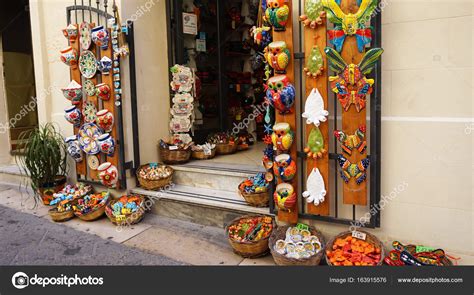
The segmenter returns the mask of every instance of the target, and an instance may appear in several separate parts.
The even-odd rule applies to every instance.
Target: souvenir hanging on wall
[[[281,152],[285,152],[289,150],[290,149],[293,142],[294,136],[294,134],[289,124],[284,122],[282,123],[278,123],[273,126],[273,132],[271,136],[272,142],[275,150],[277,150]]]
[[[303,118],[306,118],[306,124],[314,124],[316,127],[320,125],[320,122],[325,122],[329,113],[324,108],[324,102],[322,97],[317,88],[313,88],[310,94],[307,98],[305,104],[305,109],[302,115]]]
[[[337,51],[340,52],[344,43],[346,35],[347,36],[355,35],[357,40],[357,44],[359,52],[363,52],[366,45],[370,44],[372,37],[371,27],[367,28],[366,24],[370,19],[374,11],[377,7],[377,0],[358,0],[359,10],[355,13],[344,13],[339,5],[341,0],[321,0],[330,22],[334,24],[334,30],[328,30],[329,42],[334,45]]]
[[[85,22],[82,22],[80,26],[80,43],[82,50],[88,50],[92,42],[91,35],[91,26],[89,23]]]
[[[304,150],[308,157],[314,159],[321,158],[327,151],[324,147],[324,138],[319,128],[317,127],[313,127],[310,132],[308,136],[307,145]]]
[[[60,57],[61,61],[65,64],[69,66],[73,69],[75,69],[77,66],[78,54],[76,50],[70,46],[69,46],[59,52],[61,53]]]
[[[95,56],[93,52],[87,50],[82,52],[80,57],[79,60],[79,69],[81,73],[85,78],[89,79],[95,76],[98,67],[98,63]]]
[[[270,67],[273,68],[276,73],[280,74],[284,74],[287,66],[288,66],[291,56],[291,54],[287,46],[286,42],[282,41],[274,41],[267,46],[264,51],[264,55],[267,62]]]
[[[190,92],[192,89],[194,83],[194,79],[193,74],[190,68],[180,65],[174,65],[170,70],[172,73],[172,81],[170,85],[173,91],[178,92]]]
[[[352,155],[352,150],[357,149],[361,155],[364,153],[367,146],[366,139],[365,141],[366,125],[361,125],[352,135],[348,135],[344,132],[340,130],[335,130],[334,135],[339,142],[341,147],[343,151],[349,155]]]
[[[259,27],[255,26],[254,25],[251,29],[250,33],[254,40],[254,43],[260,48],[265,48],[269,44],[272,42],[271,29],[270,27],[264,26]]]
[[[278,75],[269,79],[266,85],[266,98],[270,104],[272,106],[282,114],[289,113],[295,101],[295,89],[293,85],[289,81],[286,75]]]
[[[264,17],[264,21],[272,26],[274,31],[285,31],[290,12],[289,6],[286,4],[286,0],[267,0],[267,5]]]
[[[284,182],[288,182],[292,180],[296,174],[296,164],[295,162],[289,154],[281,154],[277,156],[276,155],[275,160],[273,166],[274,173],[280,180]]]
[[[324,69],[324,63],[322,55],[320,50],[318,46],[316,44],[312,49],[308,58],[306,65],[307,66],[303,69],[307,76],[310,77],[315,78],[320,75],[322,75],[322,73]]]
[[[366,178],[366,170],[369,166],[370,162],[369,158],[365,158],[357,163],[352,163],[342,155],[338,153],[337,160],[338,158],[338,163],[342,170],[340,173],[341,178],[347,183],[349,182],[351,178],[354,178],[357,184],[362,183]]]
[[[68,85],[67,87],[61,89],[64,96],[67,99],[74,105],[75,105],[79,104],[82,98],[82,86],[74,80],[72,80]]]
[[[306,186],[307,190],[302,193],[303,197],[306,198],[307,203],[312,203],[316,206],[324,202],[326,193],[325,187],[324,180],[318,168],[314,168],[310,174],[307,179]]]
[[[346,63],[336,50],[326,47],[325,52],[329,62],[330,69],[336,72],[339,75],[329,77],[332,91],[337,94],[337,98],[346,112],[353,103],[358,113],[359,112],[366,107],[366,96],[372,92],[373,79],[367,79],[365,75],[369,74],[376,64],[383,51],[381,48],[375,48],[367,51],[358,65]]]
[[[297,200],[296,193],[292,185],[288,183],[281,183],[276,186],[276,188],[274,194],[274,201],[278,208],[281,210],[291,211],[295,206]]]
[[[78,32],[78,28],[77,24],[72,24],[71,22],[64,30],[63,28],[63,33],[64,35],[69,41],[71,43],[75,42],[77,40]]]
[[[306,0],[304,6],[304,14],[300,16],[300,20],[306,28],[307,27],[314,29],[319,25],[323,24],[326,13],[323,8],[322,1],[320,0]]]

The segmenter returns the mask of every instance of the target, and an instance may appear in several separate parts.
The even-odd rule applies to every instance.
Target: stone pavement
[[[86,222],[76,218],[64,223],[56,223],[51,220],[48,214],[48,208],[41,204],[35,205],[31,197],[24,193],[20,193],[17,188],[0,185],[0,246],[3,250],[0,254],[0,265],[164,265],[190,264],[195,265],[274,265],[273,258],[269,256],[257,259],[245,259],[233,253],[231,248],[227,242],[223,229],[207,226],[161,217],[148,213],[140,224],[124,228],[120,232],[106,217],[93,222]]]

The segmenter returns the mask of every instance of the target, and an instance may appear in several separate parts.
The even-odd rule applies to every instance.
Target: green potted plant
[[[63,137],[53,123],[48,123],[32,130],[21,133],[19,137],[21,155],[16,156],[17,163],[22,171],[29,179],[29,183],[34,195],[35,201],[41,200],[45,205],[49,205],[53,194],[63,189],[66,183],[67,167],[67,157],[66,146]]]

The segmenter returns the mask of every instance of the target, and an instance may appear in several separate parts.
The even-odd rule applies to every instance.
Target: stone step
[[[172,166],[175,171],[173,178],[173,183],[191,187],[213,189],[225,191],[235,192],[239,184],[246,178],[254,175],[259,172],[264,172],[264,168],[257,166],[222,163],[203,161],[192,161],[185,164]]]
[[[208,226],[226,227],[232,220],[242,215],[259,214],[271,215],[269,208],[258,208],[247,205],[245,201],[236,191],[234,192],[186,186],[176,184],[171,189],[164,191],[150,191],[139,188],[130,189],[130,192],[150,197],[153,202],[151,209],[153,213],[162,216],[191,222]]]
[[[21,185],[25,185],[28,181],[28,177],[22,175],[22,172],[18,166],[13,164],[14,165],[6,165],[0,166],[0,184],[6,185],[11,187],[15,187],[17,188]]]

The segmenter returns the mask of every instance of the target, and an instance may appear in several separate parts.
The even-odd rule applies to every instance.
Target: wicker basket
[[[269,195],[269,191],[258,193],[248,193],[242,192],[239,188],[239,194],[244,198],[248,205],[256,207],[268,207],[269,205],[269,199],[270,199]]]
[[[308,227],[311,234],[317,236],[321,244],[322,249],[316,254],[308,258],[297,259],[288,257],[275,251],[274,248],[277,240],[285,240],[287,229],[291,226],[281,226],[274,230],[269,240],[269,245],[271,253],[276,264],[282,266],[316,266],[320,264],[321,260],[324,255],[325,251],[325,240],[322,234],[312,226]]]
[[[163,187],[171,183],[172,178],[174,173],[174,170],[170,167],[166,167],[170,169],[171,169],[171,175],[166,178],[155,180],[150,180],[143,178],[139,175],[140,170],[148,166],[150,164],[148,164],[140,166],[136,173],[137,178],[141,187],[147,190],[158,190]]]
[[[232,154],[236,152],[237,150],[238,145],[236,144],[230,144],[218,143],[220,144],[216,144],[216,146],[217,154],[220,155]]]
[[[195,159],[201,160],[210,159],[214,158],[216,154],[216,148],[213,148],[210,155],[207,155],[203,152],[205,151],[192,151],[192,158]]]
[[[95,209],[95,210],[85,214],[81,214],[78,212],[74,211],[74,214],[79,218],[82,220],[87,221],[93,221],[98,219],[104,215],[106,207],[110,200],[110,196],[109,196],[106,202],[99,207]]]
[[[112,223],[116,225],[131,225],[139,223],[143,218],[145,215],[145,207],[144,205],[145,201],[144,197],[140,196],[141,201],[141,205],[137,211],[130,214],[125,215],[125,219],[121,221],[117,220],[115,216],[113,215],[113,211],[112,206],[119,200],[113,200],[108,203],[105,209],[105,212],[107,216]]]
[[[385,256],[385,252],[383,244],[378,238],[371,234],[365,231],[361,230],[356,230],[359,232],[365,233],[366,235],[366,241],[375,245],[376,247],[380,248],[380,257],[381,255],[380,261],[376,264],[378,265],[382,265]],[[346,231],[339,234],[334,237],[327,243],[326,248],[326,249],[331,250],[336,239],[341,238],[345,238],[349,235],[352,235],[352,231]],[[329,266],[333,266],[333,265],[328,258],[326,254],[325,256],[326,262]]]
[[[264,256],[269,253],[269,248],[268,244],[269,238],[271,234],[267,237],[255,242],[249,241],[243,242],[239,242],[234,240],[229,237],[228,232],[228,226],[238,223],[242,219],[246,218],[265,217],[264,215],[246,215],[237,218],[232,221],[226,228],[226,234],[229,242],[235,253],[245,258],[256,258]],[[277,226],[273,219],[273,229]]]
[[[174,150],[170,150],[159,146],[159,152],[161,161],[166,164],[182,164],[188,162],[190,158],[191,154],[191,149],[189,148],[185,150],[181,149]]]
[[[48,212],[52,220],[56,222],[64,222],[74,218],[74,211],[72,210],[62,212],[58,212],[57,208],[52,208],[54,209],[50,209]]]

